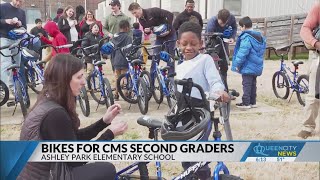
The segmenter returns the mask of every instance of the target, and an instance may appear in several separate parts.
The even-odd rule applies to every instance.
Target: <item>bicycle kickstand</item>
[[[296,91],[292,91],[291,95],[288,101],[289,104],[290,102],[294,92]]]
[[[17,106],[18,102],[17,104],[16,102],[14,110],[12,114],[13,117],[17,108]]]
[[[159,102],[157,110],[159,110],[161,102],[160,104]]]
[[[129,111],[131,108],[132,103],[128,103],[130,104],[128,108]]]
[[[96,110],[97,113],[97,110],[100,104],[98,103]],[[99,100],[100,102],[102,97],[102,95]]]

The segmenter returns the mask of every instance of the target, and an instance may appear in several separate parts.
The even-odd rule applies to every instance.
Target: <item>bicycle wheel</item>
[[[154,78],[154,83],[152,85],[152,90],[153,96],[156,102],[156,103],[161,104],[163,100],[163,91],[162,86],[160,80],[158,76],[156,76],[155,80]]]
[[[308,94],[309,90],[309,86],[308,88],[309,82],[309,76],[307,75],[302,75],[298,77],[297,82],[299,90],[297,92],[296,90],[297,96],[297,98],[299,102],[302,106],[305,106],[305,96]]]
[[[151,84],[151,77],[149,72],[147,71],[142,71],[140,76],[143,77],[144,81],[145,80],[147,87],[148,100],[149,102],[152,96],[152,92],[151,87],[152,89]]]
[[[134,104],[138,103],[138,98],[133,90],[133,83],[130,76],[126,74],[121,74],[117,80],[117,89],[121,97],[126,101],[132,104]]]
[[[102,105],[104,105],[106,103],[104,97],[102,97],[101,92],[99,81],[99,79],[97,75],[97,74],[94,73],[89,76],[87,80],[88,90],[89,91],[92,98],[98,103]]]
[[[33,67],[28,67],[32,69],[31,70],[27,69],[25,71],[26,78],[28,87],[29,87],[37,94],[39,94],[43,87],[43,85],[40,78],[38,77],[40,76],[35,70]]]
[[[170,109],[177,104],[176,89],[176,87],[174,83],[169,78],[168,81],[166,83],[166,87],[167,87],[169,92],[169,96],[167,96],[167,99],[168,105]]]
[[[2,106],[8,101],[9,97],[9,90],[5,83],[4,82],[0,80],[0,106]]]
[[[138,95],[139,93],[138,100],[138,105],[141,113],[144,115],[148,112],[148,96],[147,92],[148,92],[146,83],[144,79],[145,78],[140,77],[138,80],[137,84],[138,86]]]
[[[103,85],[104,83],[104,97],[106,104],[107,108],[114,104],[114,98],[112,93],[112,89],[109,81],[107,78],[102,79],[104,80]]]
[[[28,104],[27,106],[28,102],[27,97],[24,97],[22,93],[22,88],[19,81],[15,81],[14,84],[15,82],[15,88],[16,92],[17,102],[19,102],[23,116],[26,117],[27,113],[27,108]]]
[[[272,79],[272,83],[273,91],[276,97],[282,99],[287,99],[289,94],[289,83],[287,78],[283,72],[279,72],[279,71],[275,73],[274,74]]]
[[[223,122],[224,129],[226,136],[226,140],[231,141],[233,140],[232,132],[229,118],[230,116],[230,102],[228,103],[220,103],[220,115],[223,119],[224,123]]]
[[[76,98],[78,99],[81,110],[84,116],[88,117],[90,114],[90,106],[88,97],[86,88],[84,87],[82,87],[80,93],[80,95]]]

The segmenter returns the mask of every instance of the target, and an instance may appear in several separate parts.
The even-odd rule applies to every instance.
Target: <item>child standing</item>
[[[89,32],[87,32],[83,38],[87,40],[82,41],[81,46],[85,48],[99,43],[99,41],[103,38],[100,33],[100,28],[98,24],[99,23],[93,22],[89,27]],[[100,53],[98,54],[97,54],[93,57],[85,57],[85,62],[87,65],[87,72],[86,70],[87,77],[93,72],[94,68],[93,62],[100,61],[101,59]],[[92,53],[96,53],[98,49],[96,48],[90,48],[85,51],[86,54],[88,55]]]
[[[133,32],[133,45],[141,45],[142,41],[142,37],[143,33],[142,32],[139,28],[140,28],[140,24],[136,22],[137,23],[133,23],[133,29],[134,27]]]
[[[115,92],[114,97],[115,100],[119,100],[119,96],[116,81],[120,75],[126,73],[128,65],[126,60],[125,57],[123,57],[120,51],[116,51],[111,54],[111,61],[112,65],[114,68],[114,76],[116,80],[114,85],[116,88]],[[120,32],[114,35],[112,39],[112,42],[116,48],[124,47],[127,45],[132,43],[132,38],[129,34],[130,29],[130,25],[128,21],[126,20],[121,20],[119,23]]]
[[[44,35],[40,33],[41,41],[45,43],[46,44],[52,44],[53,46],[57,46],[66,45],[67,43],[67,39],[60,31],[56,23],[52,21],[48,21],[45,25],[44,28],[47,33],[48,31],[48,35],[52,37],[52,40],[47,39]],[[54,50],[51,51],[51,56],[47,58],[49,60],[57,54],[55,53],[70,53],[69,48],[60,48],[62,49],[58,49],[57,52]]]
[[[256,82],[257,76],[262,75],[264,54],[266,46],[266,42],[264,37],[262,36],[260,32],[254,31],[252,28],[252,20],[248,17],[244,17],[239,21],[240,29],[242,32],[238,38],[234,51],[231,70],[242,74],[243,95],[241,103],[236,104],[237,108],[248,109],[257,107],[256,102]]]
[[[200,25],[196,23],[192,22],[185,22],[180,26],[178,35],[178,39],[177,44],[182,53],[184,57],[184,61],[176,67],[176,79],[185,79],[192,78],[193,82],[199,85],[203,88],[204,92],[208,92],[210,96],[215,95],[219,96],[223,102],[228,102],[230,98],[228,94],[224,91],[225,89],[218,71],[215,66],[214,62],[211,56],[206,54],[200,54],[199,50],[202,46],[203,43],[201,39],[201,35],[202,29]],[[191,102],[193,106],[198,106],[203,103],[200,93],[198,90],[191,91],[192,102]],[[198,171],[196,175],[199,179],[204,180],[210,177],[210,169],[207,165]],[[180,101],[179,95],[180,97],[182,90],[182,86],[177,85],[177,91],[178,106],[183,106],[183,101]],[[185,170],[195,162],[183,162],[182,165]],[[208,137],[203,137],[202,140],[208,140]]]

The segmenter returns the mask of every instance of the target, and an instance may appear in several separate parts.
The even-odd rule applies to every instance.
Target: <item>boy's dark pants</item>
[[[256,82],[257,76],[255,75],[242,75],[242,79],[243,91],[242,103],[245,105],[256,104]]]

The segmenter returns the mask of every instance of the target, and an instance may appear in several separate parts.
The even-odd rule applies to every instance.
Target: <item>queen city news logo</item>
[[[261,145],[261,143],[259,143],[259,144],[253,147],[254,153],[257,155],[268,157],[296,157],[298,153],[297,152],[297,146],[291,145],[279,145],[275,144],[265,145]]]

